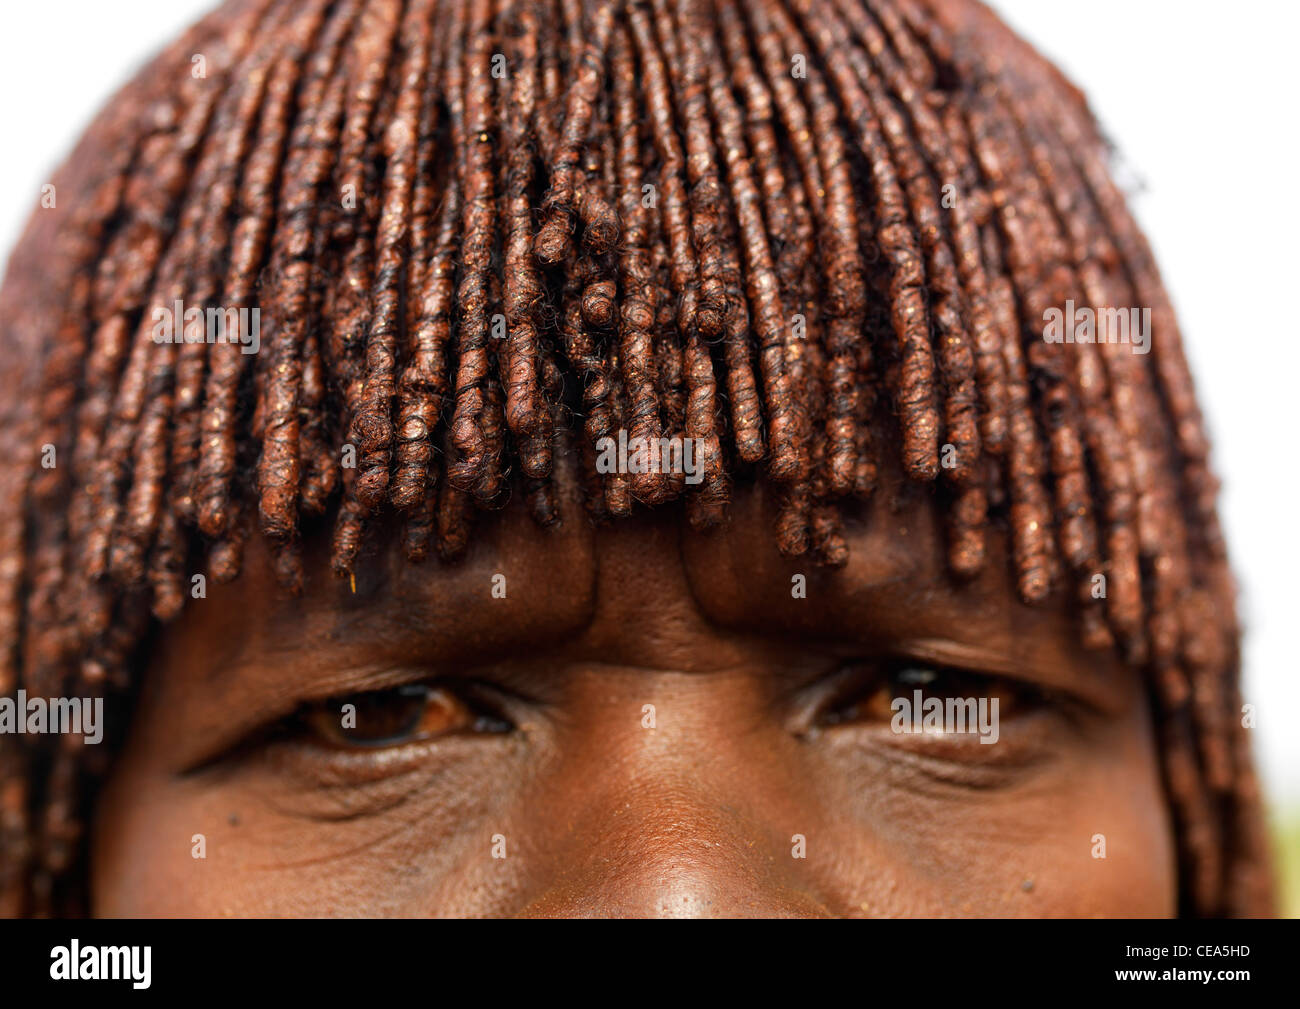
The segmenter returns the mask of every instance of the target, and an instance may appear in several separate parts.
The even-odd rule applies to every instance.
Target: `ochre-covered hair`
[[[478,512],[523,504],[541,524],[613,519],[679,497],[694,528],[722,523],[735,483],[765,481],[783,502],[774,542],[784,554],[843,564],[842,514],[871,493],[885,452],[910,480],[931,482],[946,517],[953,578],[981,570],[990,522],[1006,530],[1020,597],[1033,604],[1062,589],[1078,600],[1081,646],[1116,649],[1150,680],[1178,849],[1183,913],[1259,914],[1271,909],[1255,779],[1238,713],[1238,633],[1205,436],[1174,316],[1149,249],[1108,172],[1109,151],[1080,94],[979,5],[952,0],[232,0],[163,53],[107,106],[55,180],[56,206],[36,210],[0,293],[4,467],[0,474],[0,694],[121,694],[134,683],[149,628],[180,611],[193,575],[235,579],[246,535],[266,536],[283,586],[300,589],[304,522],[332,522],[332,570],[347,577],[370,530],[396,520],[411,560],[460,555]],[[87,800],[110,755],[75,738],[0,736],[0,907],[11,913],[68,911],[84,893]],[[1150,354],[1122,344],[1046,342],[1044,312],[1067,303],[1151,309]],[[703,454],[698,485],[672,473],[600,473],[596,443],[621,431],[647,439],[689,437]],[[157,341],[158,310],[185,307],[261,313],[259,352],[226,342]],[[560,451],[580,457],[586,514],[560,514],[551,462]]]

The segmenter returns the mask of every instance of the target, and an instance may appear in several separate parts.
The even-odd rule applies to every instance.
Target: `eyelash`
[[[435,681],[334,697],[304,705],[281,725],[281,732],[325,748],[357,751],[380,750],[453,736],[501,735],[515,730],[495,692],[480,683]],[[855,661],[840,667],[818,699],[812,721],[818,729],[889,724],[892,714],[890,703],[896,697],[911,699],[916,688],[926,697],[998,697],[1000,719],[1019,717],[1049,706],[1063,706],[1063,699],[1052,692],[1010,677],[899,660],[881,662]],[[379,732],[379,718],[392,718],[398,704],[409,709],[393,731]],[[352,705],[350,724],[345,724],[345,705]],[[435,723],[421,732],[420,725],[427,720]]]
[[[890,703],[896,698],[913,699],[915,690],[920,689],[924,698],[939,697],[999,698],[999,718],[1005,719],[1026,715],[1046,707],[1062,705],[1063,700],[1055,693],[1010,677],[896,659],[883,662],[851,662],[840,668],[817,709],[814,723],[820,728],[876,723],[889,724],[894,713]]]
[[[515,726],[502,712],[502,706],[482,684],[435,681],[335,697],[302,706],[289,720],[287,727],[291,734],[323,747],[347,750],[380,750],[456,735],[499,735],[513,731]]]

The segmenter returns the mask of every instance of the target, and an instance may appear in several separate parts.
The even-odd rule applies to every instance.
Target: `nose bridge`
[[[702,776],[691,777],[679,771],[649,779],[636,779],[597,790],[552,850],[554,873],[522,913],[527,916],[668,917],[816,917],[830,914],[817,897],[805,887],[789,844],[782,843],[778,827],[728,804]]]

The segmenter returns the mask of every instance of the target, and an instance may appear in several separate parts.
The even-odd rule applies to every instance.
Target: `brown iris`
[[[1000,717],[1007,718],[1020,713],[1041,699],[1033,689],[1005,678],[939,667],[924,667],[904,664],[864,677],[852,676],[838,700],[823,715],[823,725],[889,723],[894,716],[893,701],[900,696],[912,700],[914,691],[919,690],[924,698],[978,698],[997,699]]]
[[[448,688],[425,684],[409,684],[386,690],[359,693],[331,699],[311,705],[302,712],[303,727],[320,742],[339,747],[383,747],[424,740],[466,731],[485,732],[506,732],[510,726],[501,719],[489,714]]]

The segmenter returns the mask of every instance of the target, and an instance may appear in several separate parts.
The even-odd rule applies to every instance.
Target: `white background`
[[[1286,421],[1300,415],[1300,361],[1296,307],[1300,213],[1297,209],[1296,38],[1300,36],[1300,5],[1286,0],[1239,0],[1231,4],[1169,0],[995,0],[993,7],[1082,87],[1133,176],[1146,184],[1134,207],[1154,246],[1182,323],[1225,486],[1221,507],[1242,588],[1247,695],[1259,705],[1258,747],[1268,791],[1291,806],[1300,798],[1300,694],[1300,673],[1293,643],[1298,622],[1296,469],[1300,466],[1300,428]],[[0,255],[6,256],[48,177],[100,105],[146,58],[214,4],[209,0],[46,0],[33,4],[5,0],[0,43],[0,134],[7,143],[0,161]]]

